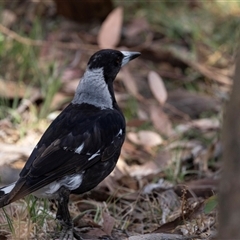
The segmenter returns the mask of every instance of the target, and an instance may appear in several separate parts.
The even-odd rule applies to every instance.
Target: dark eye
[[[117,66],[118,65],[120,64],[120,59],[118,57],[115,62]]]

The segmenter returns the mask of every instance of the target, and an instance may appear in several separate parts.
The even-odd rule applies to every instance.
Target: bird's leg
[[[58,207],[56,217],[59,222],[60,222],[62,229],[62,231],[60,237],[61,240],[73,239],[73,237],[74,237],[79,240],[83,239],[74,231],[73,226],[73,222],[70,215],[68,208],[68,205],[70,192],[67,188],[63,187],[61,187],[58,192],[59,196],[57,200],[58,202]]]
[[[70,238],[68,239],[73,239],[73,225],[70,214],[68,208],[68,206],[70,191],[64,187],[61,187],[59,190],[59,196],[57,200],[58,202],[58,207],[56,217],[59,222],[60,222],[62,229],[60,230],[62,230],[60,239],[65,239]]]
[[[73,239],[74,236],[77,239],[81,239],[81,237],[77,235],[74,231],[73,226],[73,222],[70,215],[69,211],[68,206],[70,191],[64,187],[61,187],[59,190],[59,196],[57,200],[58,202],[58,207],[56,217],[59,222],[60,222],[62,229],[61,235],[60,238],[62,240],[69,239]]]

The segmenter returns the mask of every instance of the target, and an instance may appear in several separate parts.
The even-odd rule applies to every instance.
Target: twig
[[[35,91],[29,99],[23,98],[18,108],[17,107],[17,111],[20,115],[21,114],[31,105],[37,100],[42,97],[40,91]]]
[[[186,64],[202,74],[203,75],[210,79],[211,79],[221,84],[224,84],[228,86],[232,86],[232,79],[229,77],[220,73],[217,69],[212,68],[210,69],[206,66],[203,64],[198,62],[191,58],[190,54],[187,51],[174,48],[175,47],[171,47],[167,49],[170,51],[168,52],[170,52],[176,57],[182,61]]]
[[[192,239],[191,237],[187,237],[179,234],[163,233],[152,233],[150,234],[146,234],[142,235],[132,236],[127,239],[132,240],[157,240],[155,239],[162,240],[188,240]]]
[[[29,38],[23,37],[15,32],[0,24],[0,32],[1,32],[11,38],[23,44],[28,45],[37,46],[41,46],[47,43],[47,41],[41,40],[34,40]],[[98,47],[94,45],[82,43],[81,44],[72,42],[70,43],[65,43],[57,41],[55,43],[54,41],[54,46],[58,48],[63,48],[75,50],[80,49],[84,51],[90,50],[95,51],[99,50],[99,47]]]

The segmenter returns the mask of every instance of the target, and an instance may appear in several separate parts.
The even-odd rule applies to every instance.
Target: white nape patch
[[[82,183],[83,175],[84,172],[80,173],[82,174],[75,174],[63,177],[62,179],[53,182],[34,192],[33,195],[40,198],[53,198],[57,197],[57,192],[59,189],[59,188],[63,186],[70,190],[74,190],[78,188],[81,184]]]
[[[12,184],[2,188],[0,188],[0,191],[3,191],[5,195],[6,194],[7,194],[11,192],[14,187],[16,182],[12,183]]]
[[[75,149],[75,153],[76,153],[80,154],[82,150],[84,147],[84,143],[82,143],[79,147]]]
[[[88,159],[89,161],[96,157],[96,156],[100,155],[100,149]]]
[[[72,101],[73,104],[78,104],[85,103],[93,105],[102,109],[113,108],[112,99],[107,85],[105,81],[103,72],[103,68],[91,69],[91,70],[87,68],[78,86],[74,97]]]

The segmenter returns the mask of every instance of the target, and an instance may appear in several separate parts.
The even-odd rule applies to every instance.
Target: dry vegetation
[[[128,49],[141,52],[142,56],[124,68],[117,77],[115,87],[117,98],[127,120],[127,135],[117,167],[111,175],[94,190],[82,196],[72,196],[70,208],[76,227],[85,239],[111,239],[136,239],[213,239],[217,232],[217,189],[221,167],[220,160],[222,148],[220,138],[224,105],[228,98],[234,70],[234,59],[239,37],[240,7],[239,2],[206,1],[194,0],[172,2],[156,1],[114,1],[115,8],[103,22],[93,22],[75,23],[56,15],[54,1],[32,1],[28,0],[12,4],[0,3],[1,18],[0,24],[0,173],[2,185],[15,181],[21,168],[43,132],[49,124],[66,105],[70,101],[90,55],[101,47],[110,48]],[[57,228],[55,220],[55,202],[39,201],[30,196],[0,210],[0,239],[52,239]]]

